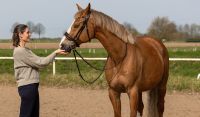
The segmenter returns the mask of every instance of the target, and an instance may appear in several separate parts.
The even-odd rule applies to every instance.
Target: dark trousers
[[[21,98],[20,114],[19,117],[39,117],[39,95],[38,88],[39,84],[37,83],[33,83],[35,84],[24,85],[26,86],[20,86],[18,89],[19,94]]]

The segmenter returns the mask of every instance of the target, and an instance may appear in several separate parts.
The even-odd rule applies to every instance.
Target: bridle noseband
[[[85,16],[84,19],[83,24],[79,30],[73,38],[72,36],[67,33],[69,32],[65,32],[64,35],[69,41],[73,41],[76,45],[76,47],[79,47],[80,45],[78,42],[81,40],[79,38],[83,30],[86,28],[87,32],[87,35],[90,42],[91,40],[91,39],[89,35],[88,26],[87,24],[90,17],[91,12]]]

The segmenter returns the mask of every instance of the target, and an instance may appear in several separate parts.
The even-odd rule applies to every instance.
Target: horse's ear
[[[79,11],[83,10],[83,9],[77,2],[76,5]]]
[[[89,13],[91,9],[91,7],[90,2],[85,10],[87,14],[88,13]]]

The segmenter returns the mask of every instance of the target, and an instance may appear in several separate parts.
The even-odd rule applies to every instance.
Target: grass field
[[[54,86],[70,87],[77,86],[88,87],[88,86],[92,88],[106,88],[107,84],[103,76],[94,84],[93,85],[89,85],[84,82],[79,78],[77,69],[74,61],[56,61],[56,76],[52,76],[52,64],[47,67],[46,68],[41,70],[41,85]],[[173,91],[171,90],[186,91],[192,91],[199,92],[200,90],[200,80],[196,79],[198,73],[200,73],[200,63],[198,62],[185,62],[181,61],[173,62],[171,60],[170,65],[170,75],[168,85],[168,90]],[[13,75],[13,60],[0,60],[0,75],[1,73],[0,79],[0,83],[11,84],[15,84],[15,81]],[[200,47],[189,47],[185,48],[168,48],[170,58],[182,57],[191,58],[199,58],[200,56]],[[83,62],[79,61],[81,68],[81,70],[84,76],[87,80],[91,80],[97,77],[100,72],[101,71],[96,71],[89,67]],[[78,49],[78,50],[83,56],[88,57],[106,57],[107,55],[106,51],[103,49],[95,49],[95,53],[94,54],[94,49],[90,50],[90,54],[88,49]],[[33,49],[34,53],[35,53],[39,56],[46,56],[51,53],[54,49],[47,50],[41,49]],[[12,50],[10,49],[1,49],[0,54],[0,56],[12,56]],[[98,67],[98,68],[102,68],[105,63],[105,61],[88,61],[92,64]],[[72,57],[72,54],[68,55]]]

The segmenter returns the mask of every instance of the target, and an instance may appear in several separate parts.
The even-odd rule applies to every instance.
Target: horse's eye
[[[81,16],[81,18],[85,18],[85,16]]]
[[[74,28],[78,28],[80,24],[74,24],[73,28],[74,26]]]

